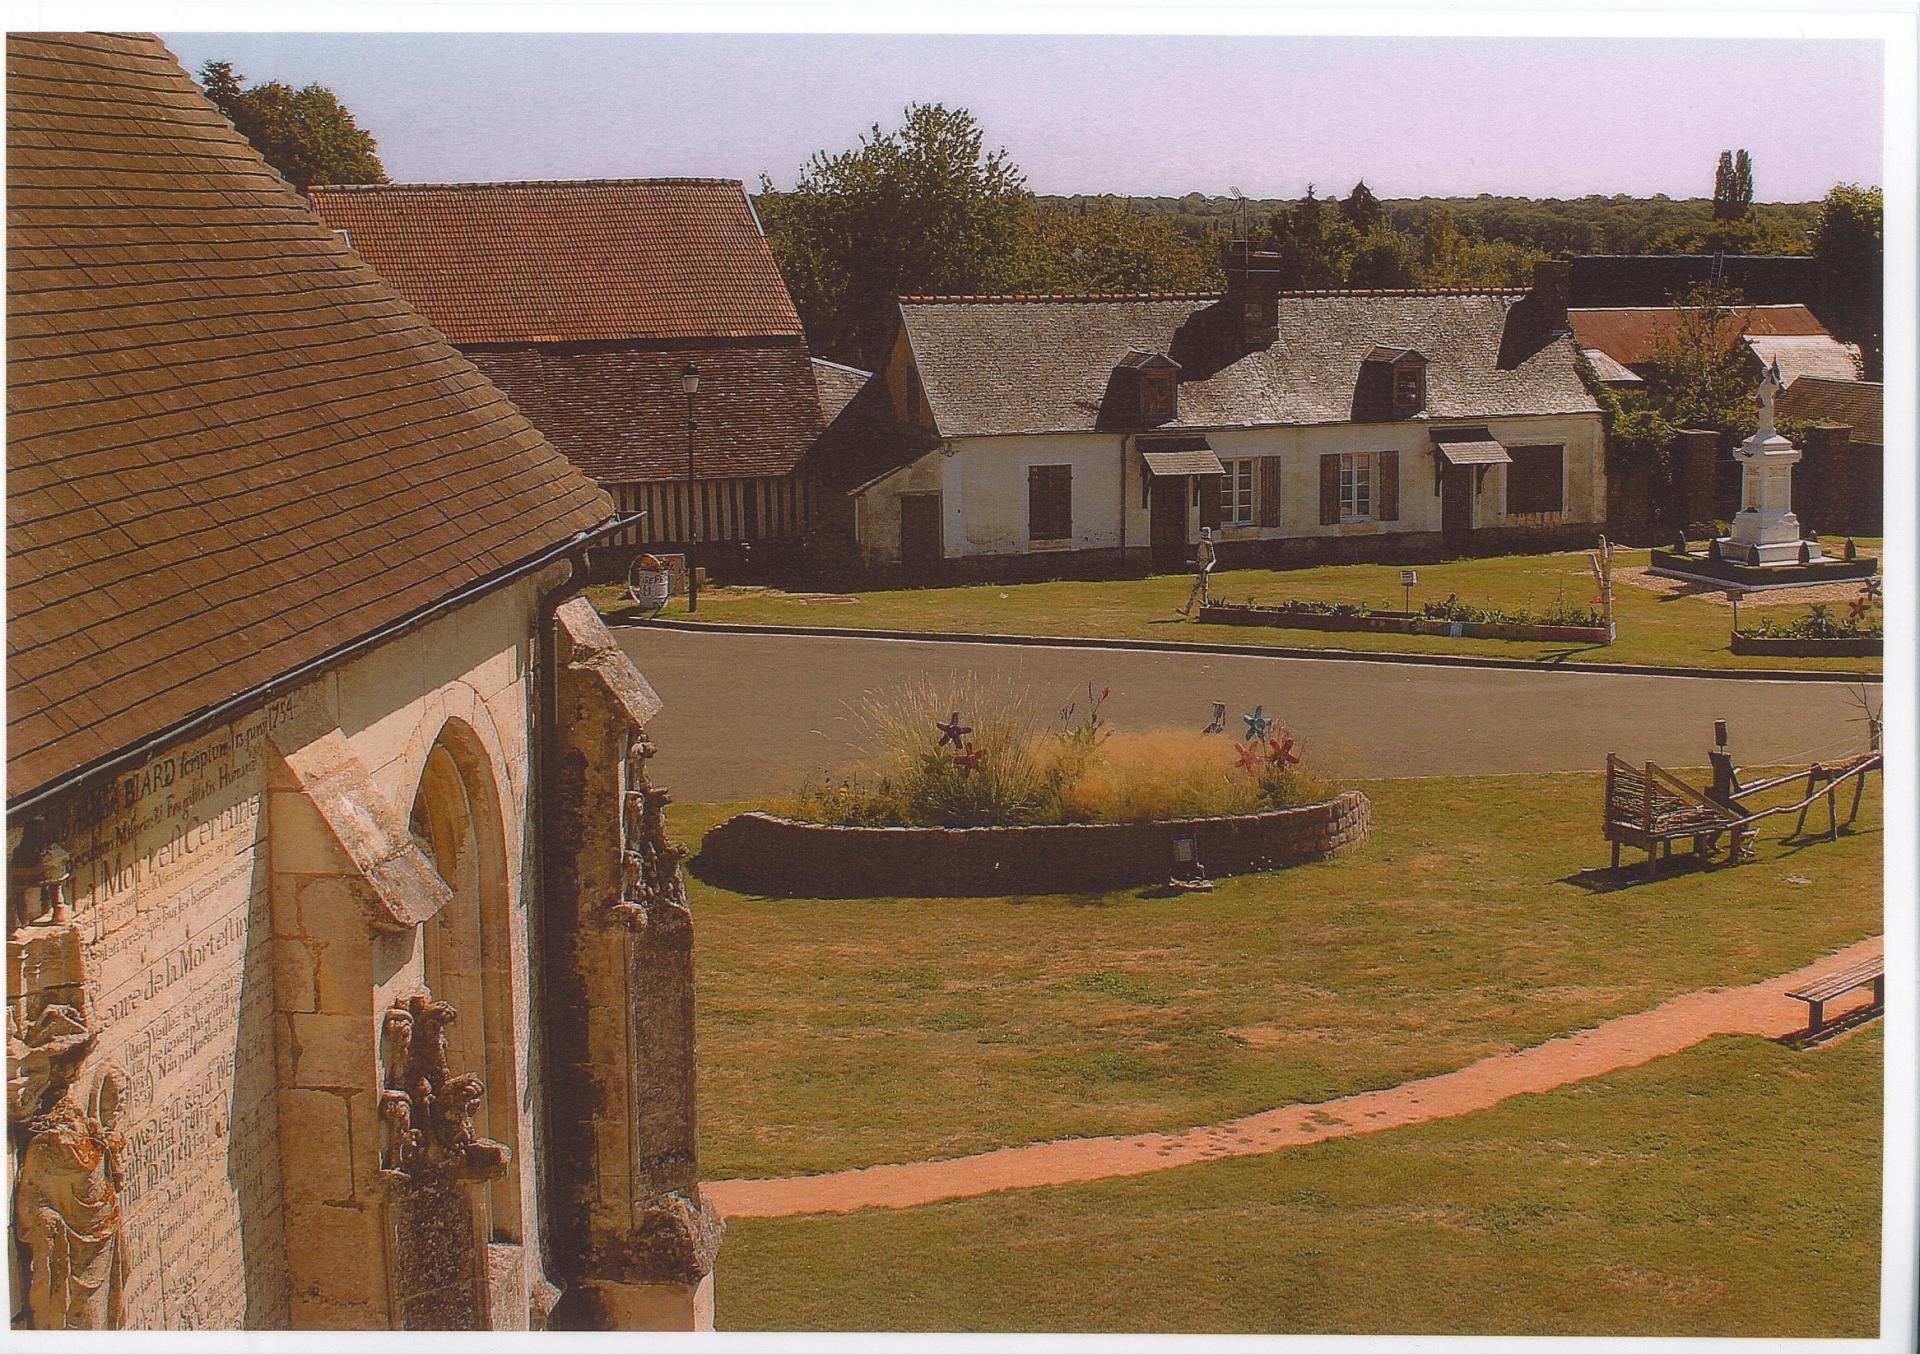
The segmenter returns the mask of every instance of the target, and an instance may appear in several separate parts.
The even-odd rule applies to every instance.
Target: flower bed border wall
[[[1353,616],[1288,610],[1283,608],[1234,606],[1209,606],[1201,608],[1199,620],[1211,623],[1340,632],[1360,632],[1428,635],[1444,637],[1605,644],[1609,642],[1607,627],[1503,622],[1447,621],[1405,612],[1375,611]]]
[[[1731,636],[1731,649],[1734,654],[1742,654],[1805,657],[1850,657],[1883,656],[1884,638],[1851,638],[1829,639],[1757,636],[1735,631]]]
[[[698,877],[732,888],[783,897],[931,897],[1090,892],[1165,882],[1172,873],[1174,838],[1194,835],[1200,862],[1210,877],[1307,863],[1339,855],[1366,841],[1371,829],[1371,803],[1363,793],[1350,789],[1320,804],[1242,815],[1134,822],[948,828],[840,826],[799,821],[757,811],[739,814],[709,831],[692,866]]]

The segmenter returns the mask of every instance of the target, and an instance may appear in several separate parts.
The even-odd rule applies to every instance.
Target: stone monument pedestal
[[[1803,453],[1774,428],[1773,399],[1782,384],[1776,363],[1763,377],[1758,398],[1761,413],[1756,431],[1732,453],[1742,469],[1742,505],[1727,536],[1714,539],[1706,556],[1696,556],[1681,550],[1654,550],[1650,563],[1650,573],[1710,583],[1728,589],[1751,590],[1865,578],[1878,568],[1873,560],[1836,560],[1823,555],[1819,541],[1803,537],[1801,524],[1791,507],[1792,472]]]

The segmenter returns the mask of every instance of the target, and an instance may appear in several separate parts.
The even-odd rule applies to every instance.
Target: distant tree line
[[[1293,288],[1526,286],[1539,259],[1582,253],[1815,253],[1823,262],[1834,332],[1863,346],[1870,378],[1879,373],[1882,198],[1880,189],[1838,184],[1821,203],[1755,203],[1753,163],[1746,150],[1721,154],[1712,199],[1605,197],[1537,200],[1507,197],[1379,199],[1363,180],[1342,196],[1254,201],[1236,197],[1035,196],[1006,149],[986,150],[984,130],[966,109],[915,103],[894,129],[875,124],[854,148],[815,153],[792,192],[775,191],[764,174],[756,200],[771,245],[816,350],[869,367],[881,361],[894,324],[894,297],[907,293],[1212,291],[1222,286],[1221,246],[1236,237],[1279,252]],[[207,62],[197,77],[209,98],[292,185],[386,181],[374,139],[328,88],[271,82],[249,86],[228,62]]]

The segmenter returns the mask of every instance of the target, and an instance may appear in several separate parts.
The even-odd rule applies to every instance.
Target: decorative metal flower
[[[1251,771],[1257,770],[1263,760],[1261,744],[1255,742],[1236,744],[1237,768]]]
[[[1298,765],[1302,759],[1293,750],[1295,742],[1291,735],[1279,740],[1269,742],[1272,762],[1282,765]]]
[[[1263,706],[1257,706],[1251,714],[1242,716],[1248,728],[1244,738],[1249,741],[1258,741],[1264,738],[1274,722],[1263,714]]]
[[[962,747],[965,737],[975,731],[969,726],[962,725],[959,713],[955,711],[950,714],[950,720],[944,723],[936,721],[935,726],[941,735],[936,746],[944,747],[950,744],[957,750]]]
[[[967,744],[963,750],[956,752],[954,759],[955,763],[964,775],[977,768],[981,761],[981,753],[971,744]]]

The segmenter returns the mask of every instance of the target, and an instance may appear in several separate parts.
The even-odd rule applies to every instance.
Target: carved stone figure
[[[454,1075],[448,1061],[446,1028],[459,1017],[452,1004],[416,994],[391,1007],[382,1025],[382,1060],[386,1084],[380,1097],[380,1113],[386,1136],[381,1169],[395,1181],[414,1181],[433,1174],[473,1180],[496,1178],[505,1172],[510,1154],[505,1144],[477,1136],[476,1119],[485,1084],[475,1074]]]
[[[615,907],[616,917],[634,928],[644,927],[651,909],[664,906],[685,910],[687,906],[681,867],[687,849],[670,841],[664,816],[672,794],[649,784],[645,763],[657,753],[654,745],[637,733],[630,735],[623,813],[622,899]]]
[[[124,1143],[115,1131],[123,1097],[123,1078],[115,1071],[100,1077],[87,1110],[66,1096],[26,1124],[27,1143],[21,1158],[14,1214],[16,1234],[27,1250],[26,1315],[33,1329],[117,1329],[124,1325],[127,1260],[122,1242],[119,1198],[122,1181],[119,1154]]]

